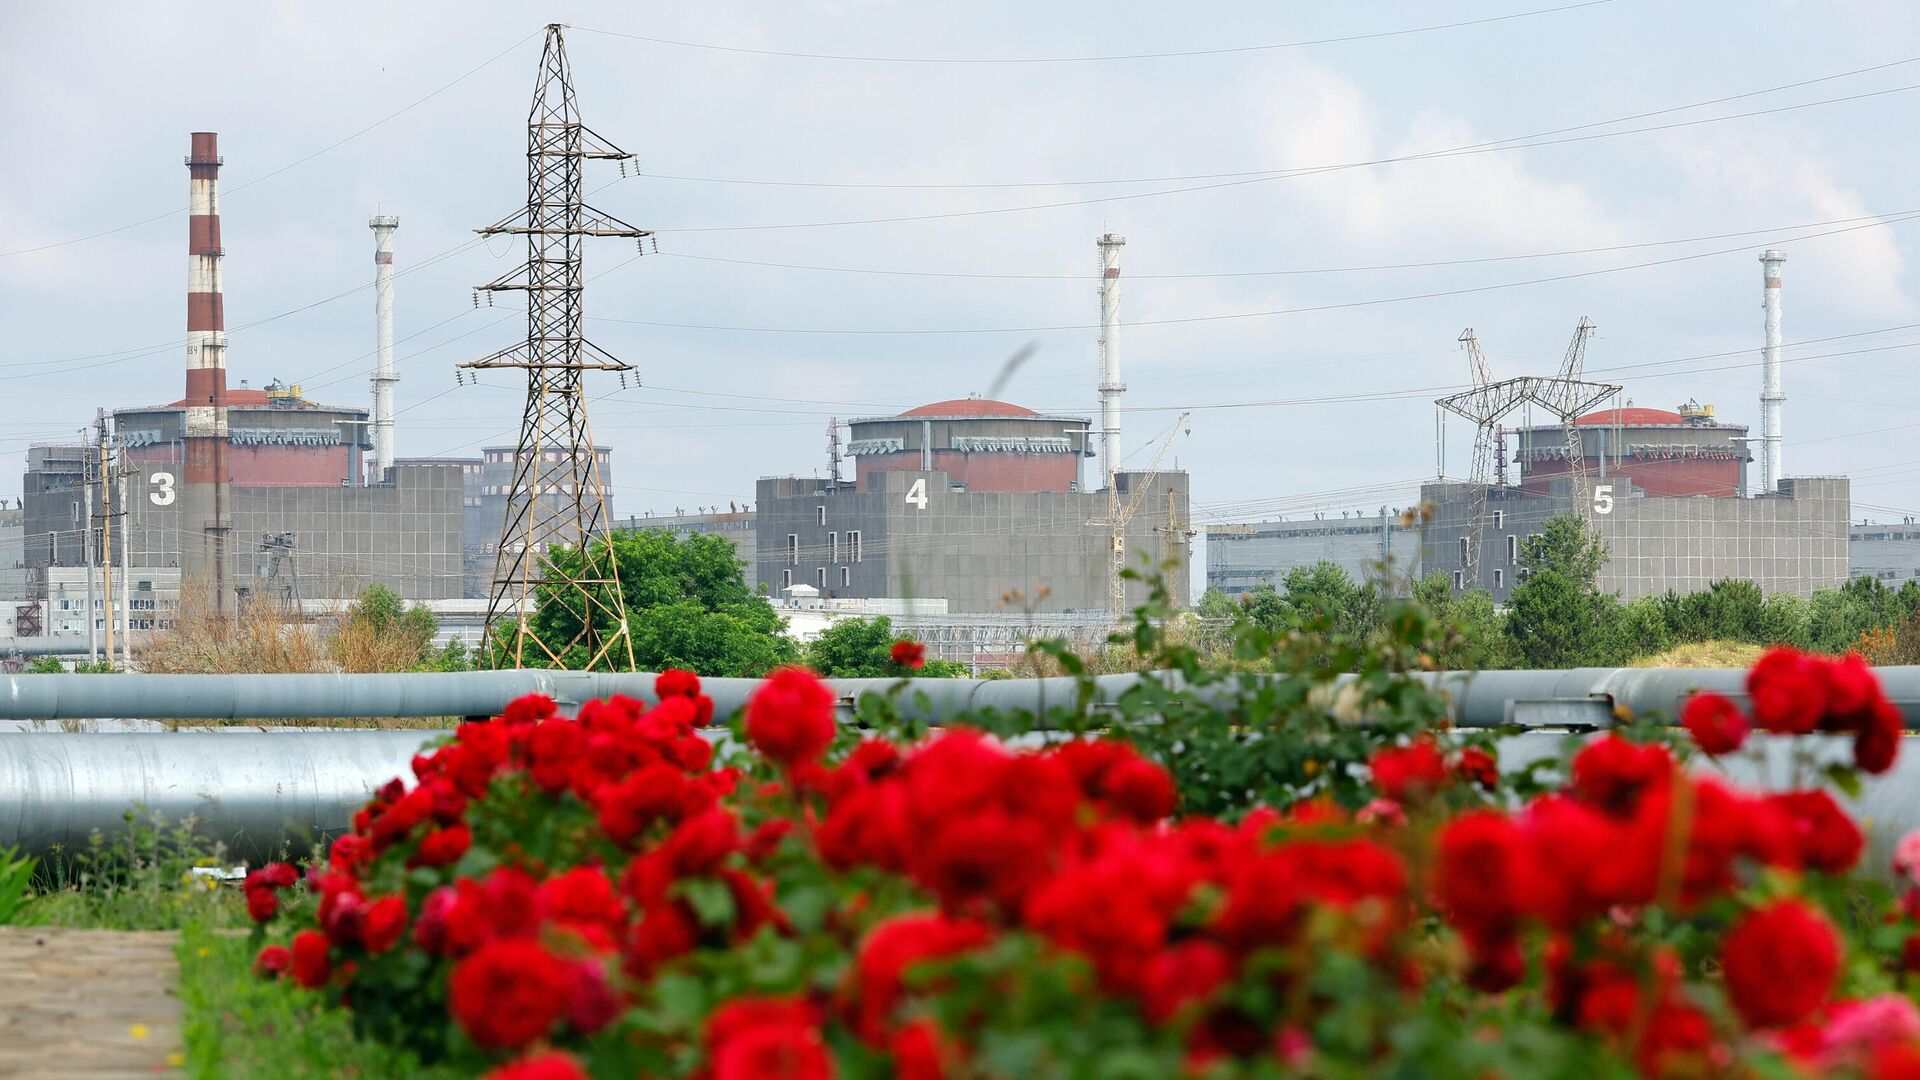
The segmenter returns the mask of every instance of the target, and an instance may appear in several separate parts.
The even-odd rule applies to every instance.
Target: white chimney
[[[374,216],[368,223],[376,238],[376,336],[377,362],[372,381],[373,405],[372,431],[373,451],[373,482],[383,482],[395,459],[393,387],[399,380],[394,370],[393,341],[393,234],[399,224],[396,216]]]
[[[1763,354],[1763,384],[1760,400],[1760,494],[1775,493],[1782,478],[1781,405],[1786,399],[1781,387],[1781,327],[1782,307],[1780,268],[1787,258],[1785,252],[1769,249],[1759,256],[1763,269],[1763,300],[1765,343]]]
[[[1120,465],[1120,398],[1127,388],[1120,380],[1119,342],[1120,250],[1127,242],[1124,237],[1109,233],[1099,238],[1097,245],[1100,251],[1102,276],[1100,288],[1101,316],[1100,350],[1101,370],[1098,388],[1100,400],[1100,423],[1098,431],[1099,478],[1104,488]]]

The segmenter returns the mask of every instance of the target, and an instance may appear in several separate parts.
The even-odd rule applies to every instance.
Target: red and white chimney
[[[190,232],[187,311],[187,362],[183,436],[184,458],[181,482],[182,582],[211,590],[208,598],[217,612],[225,608],[226,576],[225,559],[228,422],[222,282],[222,250],[217,183],[220,159],[215,132],[196,132],[191,135],[191,152],[186,161],[190,174]]]

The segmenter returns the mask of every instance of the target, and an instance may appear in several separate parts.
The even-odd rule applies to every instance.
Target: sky
[[[1920,515],[1920,301],[1909,259],[1920,232],[1912,117],[1920,102],[1920,7],[1897,0],[1488,0],[1351,4],[941,3],[811,0],[788,3],[247,3],[61,5],[0,3],[0,327],[0,476],[18,478],[27,444],[70,436],[103,407],[174,401],[182,392],[188,133],[219,132],[230,385],[286,380],[327,404],[368,404],[374,335],[370,214],[397,214],[398,453],[460,455],[513,439],[525,390],[503,371],[457,386],[453,369],[524,334],[507,294],[476,308],[472,289],[516,265],[520,245],[472,233],[524,204],[525,123],[545,22],[562,22],[586,124],[637,156],[637,170],[589,163],[591,203],[657,234],[657,255],[620,239],[588,242],[587,337],[635,366],[639,387],[593,378],[592,428],[612,452],[619,515],[751,502],[758,476],[825,474],[827,423],[985,391],[1011,355],[1036,347],[1000,396],[1045,411],[1095,413],[1098,235],[1123,233],[1124,446],[1133,467],[1166,455],[1190,472],[1197,525],[1407,506],[1436,471],[1434,398],[1467,385],[1459,334],[1472,326],[1499,377],[1554,372],[1582,315],[1597,322],[1586,369],[1641,406],[1713,403],[1721,419],[1757,426],[1762,248],[1785,250],[1785,473],[1854,477],[1854,519]],[[1447,431],[1447,475],[1466,474],[1472,433],[1457,421]]]

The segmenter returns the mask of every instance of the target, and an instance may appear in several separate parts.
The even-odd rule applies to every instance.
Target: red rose
[[[609,986],[604,969],[600,961],[596,959],[575,963],[572,968],[570,985],[567,993],[566,1016],[569,1026],[581,1035],[590,1035],[604,1028],[620,1014],[620,1003]]]
[[[362,917],[360,941],[370,953],[378,954],[387,950],[404,934],[407,924],[408,913],[404,900],[398,896],[388,896],[367,905]]]
[[[836,734],[834,693],[811,672],[801,668],[789,667],[775,670],[754,694],[747,704],[746,731],[749,740],[757,750],[768,758],[788,768],[817,760]]]
[[[1718,693],[1702,692],[1689,698],[1682,709],[1682,722],[1701,751],[1712,757],[1737,751],[1742,747],[1750,729],[1748,721],[1733,701]]]
[[[632,928],[622,956],[624,970],[636,979],[650,979],[659,965],[690,952],[697,946],[699,931],[694,919],[681,904],[663,901],[648,909],[643,917]]]
[[[303,930],[294,937],[292,948],[292,971],[296,982],[310,990],[325,985],[331,974],[330,947],[325,935],[316,930]]]
[[[664,763],[654,763],[644,767],[615,783],[602,786],[592,794],[601,828],[617,843],[626,844],[659,819],[677,811],[686,795],[688,781],[678,768]]]
[[[1754,724],[1766,730],[1786,734],[1808,734],[1818,727],[1827,711],[1829,678],[1823,662],[1789,647],[1780,646],[1769,650],[1748,670],[1747,687],[1752,704]]]
[[[1497,759],[1493,753],[1480,747],[1466,747],[1460,750],[1454,764],[1454,773],[1461,780],[1490,790],[1498,786],[1499,776]]]
[[[833,1061],[818,1032],[811,1027],[769,1026],[746,1030],[717,1046],[712,1056],[712,1080],[832,1080],[835,1074]]]
[[[443,867],[457,862],[471,846],[471,831],[468,825],[460,824],[432,831],[421,839],[415,860],[420,865],[430,867]]]
[[[422,903],[421,913],[414,926],[414,941],[425,951],[436,954],[442,951],[446,940],[448,918],[450,911],[458,905],[458,894],[453,887],[442,886],[430,892]]]
[[[674,697],[695,698],[699,695],[701,686],[700,679],[695,673],[680,669],[670,669],[656,676],[654,688],[656,698],[662,701]]]
[[[286,973],[292,966],[293,958],[288,948],[278,945],[269,945],[262,948],[255,960],[252,972],[263,977],[278,977]]]
[[[1446,825],[1440,835],[1435,880],[1436,900],[1450,921],[1475,942],[1489,944],[1509,939],[1523,918],[1537,913],[1541,905],[1541,875],[1522,829],[1498,810],[1477,810],[1460,815]]]
[[[1722,968],[1728,994],[1735,1008],[1750,1027],[1778,1027],[1794,1023],[1824,1004],[1840,968],[1840,942],[1828,921],[1802,900],[1781,900],[1749,914],[1726,935],[1722,943]]]
[[[1397,802],[1417,800],[1445,785],[1448,775],[1442,754],[1430,738],[1420,738],[1405,746],[1386,747],[1376,751],[1369,762],[1374,784],[1384,796]]]
[[[1904,726],[1904,719],[1899,707],[1883,700],[1865,717],[1861,718],[1854,742],[1854,754],[1857,767],[1869,773],[1880,774],[1890,769],[1898,754]]]
[[[1910,1043],[1895,1043],[1879,1046],[1874,1050],[1867,1076],[1868,1080],[1920,1080],[1920,1046]]]
[[[858,1013],[855,1026],[860,1035],[877,1045],[891,1027],[893,1015],[904,989],[907,973],[917,964],[949,957],[984,946],[991,940],[992,932],[985,924],[931,913],[918,913],[896,916],[874,926],[860,946],[855,966],[858,992]]]
[[[1843,874],[1858,862],[1864,850],[1864,836],[1851,818],[1826,791],[1816,789],[1768,795],[1766,801],[1785,815],[1792,825],[1799,862],[1830,874]]]
[[[1147,964],[1142,1007],[1149,1019],[1158,1024],[1164,1024],[1178,1017],[1182,1011],[1197,1003],[1204,1003],[1233,976],[1234,966],[1228,954],[1218,946],[1202,939],[1190,939],[1160,952]]]
[[[500,719],[510,726],[530,724],[553,717],[557,711],[555,702],[550,696],[539,694],[527,694],[509,703],[503,711]]]
[[[1570,792],[1577,798],[1617,818],[1632,817],[1645,793],[1666,789],[1673,769],[1672,759],[1663,747],[1652,744],[1638,744],[1614,734],[1608,734],[1588,742],[1572,760]]]
[[[943,1080],[947,1075],[947,1067],[956,1056],[932,1021],[922,1020],[905,1026],[895,1033],[889,1043],[888,1049],[893,1061],[893,1077],[897,1080]]]
[[[451,974],[447,1009],[476,1045],[489,1049],[517,1048],[545,1035],[565,1011],[572,978],[571,968],[534,941],[511,939],[490,942],[459,963]]]
[[[914,670],[922,669],[925,663],[923,643],[907,639],[901,639],[893,643],[890,650],[890,658],[895,665]]]
[[[685,821],[670,836],[663,848],[676,876],[695,876],[708,873],[739,846],[738,824],[734,814],[722,808],[716,807]]]
[[[611,947],[613,936],[625,920],[626,910],[611,881],[598,866],[580,866],[549,879],[538,887],[540,902],[547,920],[591,933],[598,931],[607,947]]]
[[[557,1051],[549,1051],[500,1066],[484,1075],[483,1080],[590,1080],[589,1075],[572,1055]]]
[[[1151,824],[1172,815],[1177,799],[1177,791],[1171,775],[1158,764],[1136,755],[1129,755],[1106,772],[1103,785],[1109,806],[1126,818],[1141,824]]]
[[[255,922],[264,923],[272,919],[278,911],[278,895],[272,888],[255,888],[246,891],[246,904],[249,916]]]
[[[1871,713],[1883,699],[1880,683],[1871,665],[1857,653],[1850,652],[1844,656],[1825,660],[1828,717],[1822,728],[1826,730],[1848,730],[1859,719]]]
[[[291,864],[276,861],[251,872],[245,878],[245,888],[268,887],[278,889],[291,887],[298,882],[298,872]]]

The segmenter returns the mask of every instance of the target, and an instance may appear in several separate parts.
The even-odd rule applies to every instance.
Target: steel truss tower
[[[634,664],[621,584],[608,540],[610,521],[582,386],[585,371],[627,372],[632,368],[584,339],[582,327],[583,239],[588,236],[645,239],[653,234],[583,204],[582,173],[586,159],[626,160],[632,158],[581,123],[560,24],[547,25],[540,73],[528,122],[527,206],[477,233],[483,236],[522,235],[526,242],[526,262],[480,290],[525,292],[528,312],[526,340],[461,367],[472,369],[525,369],[528,391],[485,622],[488,662],[497,666],[579,667],[591,670],[631,670]],[[547,638],[533,633],[532,620],[541,602]]]

